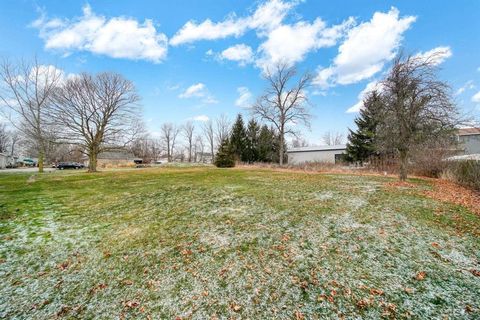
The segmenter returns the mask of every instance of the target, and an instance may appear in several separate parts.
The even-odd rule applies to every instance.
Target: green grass
[[[430,188],[428,182],[415,179],[413,189],[384,187],[389,178],[279,172],[259,170],[200,168],[169,168],[104,172],[96,174],[73,172],[58,172],[41,175],[0,174],[0,318],[16,319],[77,318],[220,318],[278,319],[371,318],[479,318],[480,278],[470,271],[480,269],[480,218],[462,207],[438,202],[421,195],[421,191]],[[420,272],[426,272],[423,280],[415,279]]]

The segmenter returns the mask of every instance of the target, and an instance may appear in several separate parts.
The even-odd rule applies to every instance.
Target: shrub
[[[453,161],[449,162],[448,168],[445,172],[444,176],[448,179],[458,183],[464,186],[472,188],[480,191],[480,161],[474,160],[464,160],[462,161]]]
[[[233,167],[235,166],[235,158],[234,154],[231,149],[229,141],[227,139],[223,141],[222,142],[215,158],[215,162],[214,163],[216,167],[224,168]]]

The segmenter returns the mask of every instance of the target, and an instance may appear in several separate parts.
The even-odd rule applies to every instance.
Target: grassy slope
[[[191,317],[246,318],[336,318],[340,316],[374,318],[383,317],[479,317],[480,278],[468,271],[480,268],[480,219],[461,207],[437,202],[418,194],[429,185],[416,180],[416,190],[384,187],[387,178],[338,175],[320,175],[252,170],[224,170],[209,168],[173,168],[92,174],[67,172],[30,177],[26,175],[0,175],[0,318],[100,317],[105,318],[150,316],[157,318]],[[423,280],[414,279],[420,272],[426,272]]]

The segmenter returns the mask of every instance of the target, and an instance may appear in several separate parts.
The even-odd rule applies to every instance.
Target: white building
[[[332,146],[320,146],[308,147],[292,148],[288,150],[287,149],[288,161],[289,164],[299,164],[307,162],[315,162],[336,163],[341,162],[343,156],[346,152],[346,145],[334,145]]]
[[[459,129],[457,134],[460,146],[460,147],[465,155],[480,154],[480,128],[476,128],[472,127],[473,128],[465,128]]]

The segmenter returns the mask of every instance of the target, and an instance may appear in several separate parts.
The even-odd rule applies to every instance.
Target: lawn
[[[428,181],[410,180],[413,186],[392,184],[392,178],[244,169],[217,169],[209,167],[113,171],[91,174],[80,172],[58,172],[41,175],[0,174],[0,318],[18,319],[75,318],[215,319],[240,318],[318,319],[331,318],[480,318],[480,217],[460,206],[434,200],[422,194],[431,187]]]

